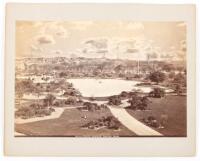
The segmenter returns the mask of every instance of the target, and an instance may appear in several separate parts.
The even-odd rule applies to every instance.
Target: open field
[[[99,130],[89,129],[85,129],[81,128],[81,126],[93,120],[99,119],[100,118],[104,116],[112,116],[111,112],[107,109],[102,110],[93,112],[87,111],[80,111],[77,109],[66,109],[60,117],[60,118],[29,123],[23,124],[15,124],[15,131],[21,133],[25,134],[28,136],[86,136],[90,137],[90,136],[94,137],[98,136],[102,137],[123,136],[135,136],[135,134],[122,125],[120,126],[120,130],[113,130],[105,128],[97,129]],[[86,119],[82,117],[86,115]]]
[[[149,104],[148,107],[151,110],[143,111],[135,111],[128,109],[127,110],[132,116],[139,120],[143,120],[141,119],[146,118],[149,116],[154,116],[159,122],[162,114],[166,114],[168,116],[168,120],[167,123],[163,129],[154,129],[161,133],[165,136],[186,136],[187,134],[186,129],[186,121],[187,123],[186,116],[186,97],[184,96],[167,96],[164,98],[151,98],[152,103]]]

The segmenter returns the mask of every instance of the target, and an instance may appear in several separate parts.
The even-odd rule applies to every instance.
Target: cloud
[[[139,50],[134,48],[130,48],[126,50],[126,53],[135,54],[133,53],[138,53],[139,51]]]
[[[39,45],[48,44],[54,44],[55,42],[55,41],[52,35],[40,35],[36,37],[36,40]]]
[[[142,23],[138,22],[132,22],[128,23],[125,27],[126,29],[133,30],[144,30],[144,25]]]
[[[56,32],[55,33],[56,35],[63,38],[67,38],[69,35],[69,34],[66,29],[62,26],[57,26],[57,29],[55,29]]]
[[[103,49],[107,48],[107,46],[108,40],[106,39],[100,39],[96,38],[98,39],[93,39],[85,41],[85,44],[89,44],[94,48],[99,49]]]
[[[87,29],[94,24],[93,21],[73,21],[69,24],[71,24],[72,29],[77,30],[81,30],[82,31]]]
[[[101,53],[99,54],[108,53],[108,50],[102,49],[104,50],[97,50],[96,53]]]
[[[50,53],[58,55],[60,55],[64,53],[60,50],[54,50]]]
[[[69,33],[67,29],[63,26],[61,22],[57,21],[53,21],[55,22],[50,22],[42,23],[42,24],[38,22],[39,23],[34,25],[40,27],[39,34],[47,34],[60,37],[63,38],[67,38],[69,35]]]
[[[33,52],[42,52],[43,50],[39,47],[33,44],[31,45],[30,46],[30,50]]]

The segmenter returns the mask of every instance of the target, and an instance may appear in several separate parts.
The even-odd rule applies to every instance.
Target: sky
[[[29,57],[79,57],[96,58],[125,59],[134,60],[138,58],[142,60],[151,59],[181,59],[185,58],[186,52],[186,24],[183,22],[147,22],[125,21],[16,21],[16,58]]]

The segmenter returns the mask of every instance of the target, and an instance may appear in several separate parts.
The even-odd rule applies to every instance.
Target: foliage
[[[159,126],[159,124],[157,120],[154,116],[148,116],[147,119],[143,119],[142,121],[149,126],[156,128],[160,127]]]
[[[183,92],[182,86],[180,84],[176,84],[175,89],[175,93],[176,91],[177,95],[181,95]]]
[[[24,93],[29,93],[33,92],[35,88],[33,84],[33,81],[29,79],[21,80],[16,79],[15,86],[15,91],[18,92],[20,91]]]
[[[56,98],[54,95],[50,94],[48,94],[43,101],[44,105],[50,107],[48,106],[52,106],[54,101]]]
[[[159,71],[155,71],[157,72],[150,73],[149,78],[150,80],[157,83],[162,82],[165,80],[165,74]]]
[[[173,83],[180,84],[183,86],[186,86],[186,76],[183,74],[180,73],[176,75],[173,80]]]
[[[127,107],[134,110],[146,110],[147,107],[149,102],[150,102],[148,98],[146,96],[142,97],[137,95],[134,95],[130,98],[132,99],[129,99],[130,106]]]
[[[165,90],[161,88],[154,88],[153,91],[152,90],[149,94],[150,97],[160,98],[165,96]]]
[[[72,96],[68,98],[67,99],[65,102],[65,104],[73,105],[77,103],[77,98],[73,96]]]
[[[95,121],[91,121],[88,123],[83,125],[82,127],[84,128],[93,129],[106,127],[106,128],[114,130],[118,130],[119,129],[121,124],[120,123],[116,118],[112,116],[107,116],[109,117],[103,117]]]
[[[174,64],[165,64],[162,68],[164,71],[169,72],[175,69],[173,65]]]
[[[107,108],[107,106],[105,105],[99,105],[95,103],[88,102],[84,102],[83,105],[84,106],[78,109],[81,110],[94,111],[95,111]]]
[[[111,96],[107,99],[109,100],[108,103],[110,105],[120,105],[121,104],[121,100],[120,96]]]
[[[23,106],[16,111],[15,114],[16,117],[19,117],[23,119],[26,119],[34,117],[38,117],[47,116],[51,114],[51,113],[55,111],[55,109],[51,108],[47,108],[39,104],[32,104],[28,106]]]
[[[171,80],[172,79],[175,77],[175,72],[171,71],[168,76]]]

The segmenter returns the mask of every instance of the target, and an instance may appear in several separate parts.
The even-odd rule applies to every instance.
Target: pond
[[[145,93],[147,93],[151,91],[153,89],[150,87],[138,87],[134,86],[138,83],[141,83],[138,81],[129,80],[115,79],[90,79],[86,78],[88,79],[68,79],[67,81],[73,84],[74,88],[75,88],[81,92],[82,96],[89,97],[106,97],[108,96],[120,94],[123,91],[128,91],[139,90]]]

